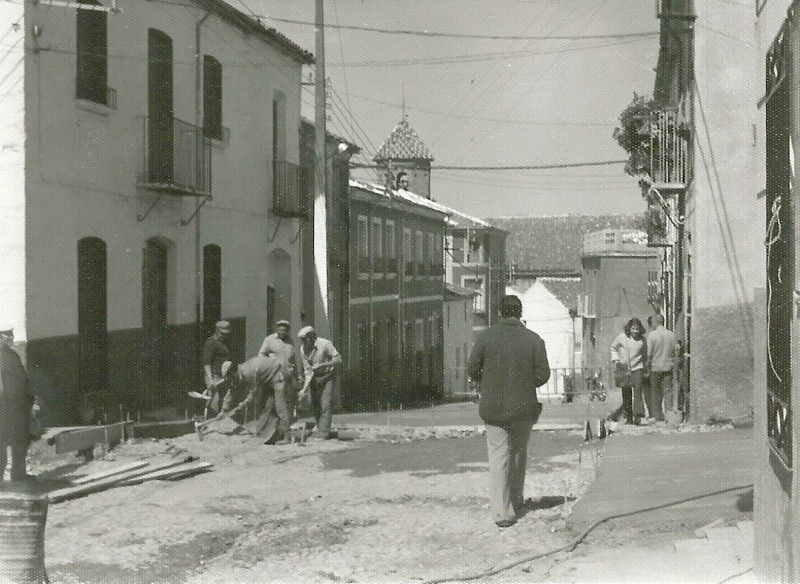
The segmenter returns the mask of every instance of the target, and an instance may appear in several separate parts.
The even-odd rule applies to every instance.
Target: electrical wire
[[[676,506],[690,502],[735,491],[753,488],[753,484],[746,484],[666,503],[608,516],[595,522],[569,543],[549,551],[535,554],[484,570],[468,573],[442,577],[423,581],[421,584],[443,584],[449,582],[466,581],[484,579],[508,570],[522,564],[529,563],[562,552],[570,553],[595,529],[606,522]]]
[[[646,37],[657,37],[661,32],[653,31],[596,35],[497,35],[427,31],[399,29],[390,29],[352,25],[335,25],[325,24],[325,28],[344,30],[349,30],[397,35],[419,36],[431,38],[450,38],[517,41],[522,40],[562,40],[607,39],[637,38]],[[261,15],[258,18],[283,23],[316,26],[314,22]]]
[[[650,39],[642,38],[610,42],[574,47],[570,46],[558,49],[535,51],[527,50],[468,54],[432,57],[424,57],[413,59],[375,60],[356,61],[345,64],[344,62],[325,64],[329,67],[391,67],[466,64],[488,61],[527,58],[542,55],[558,54],[621,46]]]
[[[780,219],[781,206],[781,197],[777,196],[773,202],[771,211],[772,213],[767,229],[767,234],[765,239],[766,253],[766,264],[768,271],[770,268],[772,246],[781,240],[782,230]],[[771,324],[772,293],[773,295],[772,279],[768,273],[767,282],[766,326],[769,335]],[[771,371],[780,384],[784,381],[778,372],[773,360],[772,349],[772,342],[766,343],[768,360]],[[779,284],[780,282],[780,264],[778,271]]]

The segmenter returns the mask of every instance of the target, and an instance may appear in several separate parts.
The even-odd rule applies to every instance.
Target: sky
[[[641,0],[338,0],[325,0],[325,48],[329,95],[328,130],[361,146],[364,152],[353,161],[367,164],[404,115],[434,157],[433,166],[533,166],[623,160],[627,156],[611,136],[620,114],[636,93],[652,95],[658,51],[658,25],[654,2]],[[431,198],[468,214],[480,217],[643,212],[644,206],[636,180],[624,173],[622,164],[565,169],[487,171],[433,169]],[[227,0],[245,13],[256,15],[307,50],[314,52],[314,0]],[[446,33],[454,36],[395,34],[339,28],[335,26]],[[313,120],[314,87],[304,87],[303,115]],[[381,183],[373,169],[357,169],[353,177]],[[528,38],[618,35],[653,33],[645,36],[617,38]],[[465,34],[498,37],[490,39],[462,38]],[[304,21],[304,25],[282,20]]]

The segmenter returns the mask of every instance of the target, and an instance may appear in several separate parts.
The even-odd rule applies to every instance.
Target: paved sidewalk
[[[613,436],[606,441],[604,454],[597,477],[586,493],[574,506],[568,524],[578,534],[604,518],[654,507],[662,508],[609,521],[606,529],[639,526],[644,533],[669,533],[670,527],[676,530],[672,541],[655,547],[627,547],[615,549],[596,541],[601,528],[589,534],[585,546],[566,556],[549,575],[555,582],[720,582],[729,578],[731,582],[754,582],[753,566],[752,497],[752,430],[727,429],[704,432],[630,434]],[[706,530],[696,531],[694,526],[709,526]]]

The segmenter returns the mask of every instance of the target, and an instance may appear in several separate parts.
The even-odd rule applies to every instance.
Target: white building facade
[[[232,323],[230,347],[235,361],[255,353],[274,316],[299,322],[300,246],[297,234],[302,223],[305,176],[299,162],[301,68],[313,57],[274,30],[267,29],[220,0],[169,3],[118,0],[114,6],[88,0],[79,8],[44,1],[12,7],[21,23],[10,42],[18,41],[24,77],[4,107],[4,128],[24,128],[23,135],[1,134],[15,149],[0,161],[14,170],[4,218],[12,223],[6,248],[24,257],[24,277],[2,282],[14,300],[7,309],[26,343],[27,363],[50,420],[69,420],[81,398],[93,393],[108,417],[172,406],[183,413],[185,392],[200,380],[200,349],[214,322],[222,317]]]

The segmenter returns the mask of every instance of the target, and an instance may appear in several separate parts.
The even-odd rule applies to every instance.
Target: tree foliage
[[[634,93],[632,101],[622,112],[619,117],[619,125],[613,130],[613,137],[628,154],[628,161],[625,166],[625,173],[634,176],[639,176],[646,173],[650,175],[650,136],[646,130],[656,106],[655,102],[652,98]]]

